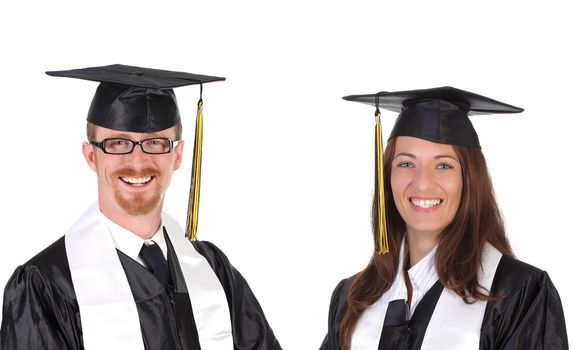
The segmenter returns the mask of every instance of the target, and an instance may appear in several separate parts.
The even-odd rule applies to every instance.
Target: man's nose
[[[137,161],[135,162],[141,161],[147,158],[149,158],[150,155],[144,152],[141,146],[141,144],[135,144],[132,152],[128,154],[124,155],[126,156],[128,160],[133,161]]]

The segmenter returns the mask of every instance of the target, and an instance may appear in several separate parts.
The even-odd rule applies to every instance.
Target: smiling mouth
[[[412,204],[421,208],[426,209],[434,207],[440,204],[443,201],[440,199],[421,199],[411,198],[410,200]]]
[[[147,184],[153,179],[153,176],[148,176],[146,177],[120,177],[121,181],[129,185],[137,187],[145,186]]]

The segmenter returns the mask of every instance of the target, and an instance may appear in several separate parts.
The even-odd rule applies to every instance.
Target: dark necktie
[[[169,278],[169,271],[167,262],[159,246],[153,241],[151,242],[154,243],[149,245],[144,243],[141,250],[139,255],[143,260],[148,268],[155,276],[162,285],[168,286]]]
[[[384,326],[397,326],[403,324],[407,322],[407,314],[408,306],[404,299],[398,299],[390,302],[386,313],[384,322]]]

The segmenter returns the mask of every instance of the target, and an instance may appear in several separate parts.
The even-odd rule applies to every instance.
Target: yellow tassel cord
[[[377,254],[385,254],[389,252],[387,230],[385,203],[385,190],[384,183],[383,160],[383,145],[382,136],[381,115],[379,110],[376,110],[375,117],[376,115],[376,127],[375,131],[376,149],[375,160],[376,158],[376,173],[377,195],[378,221],[377,234],[378,232],[376,251]]]
[[[201,98],[198,102],[198,106],[196,120],[195,137],[195,141],[193,159],[190,190],[187,219],[186,230],[187,236],[191,241],[195,241],[197,238],[197,231],[199,208],[200,194],[201,172],[202,149],[203,129],[203,101]]]

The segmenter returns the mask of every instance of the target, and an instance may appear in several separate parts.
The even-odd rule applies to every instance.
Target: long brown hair
[[[435,258],[439,279],[444,286],[454,291],[467,303],[472,303],[478,300],[490,300],[495,297],[490,295],[479,285],[477,275],[481,261],[481,250],[487,241],[503,254],[513,256],[505,231],[502,217],[496,202],[492,184],[483,154],[479,148],[463,147],[452,145],[461,165],[463,184],[460,206],[453,220],[441,233]],[[406,225],[396,208],[390,185],[391,166],[395,150],[396,138],[389,140],[384,155],[384,169],[386,189],[386,216],[388,221],[389,243],[390,253],[382,255],[374,254],[366,268],[357,275],[349,291],[347,309],[340,323],[339,340],[342,349],[349,349],[352,335],[358,320],[364,311],[381,297],[391,286],[397,273],[400,249],[405,233]],[[377,220],[377,208],[374,200],[372,211],[372,221],[375,232]],[[374,231],[374,239],[378,236]]]

